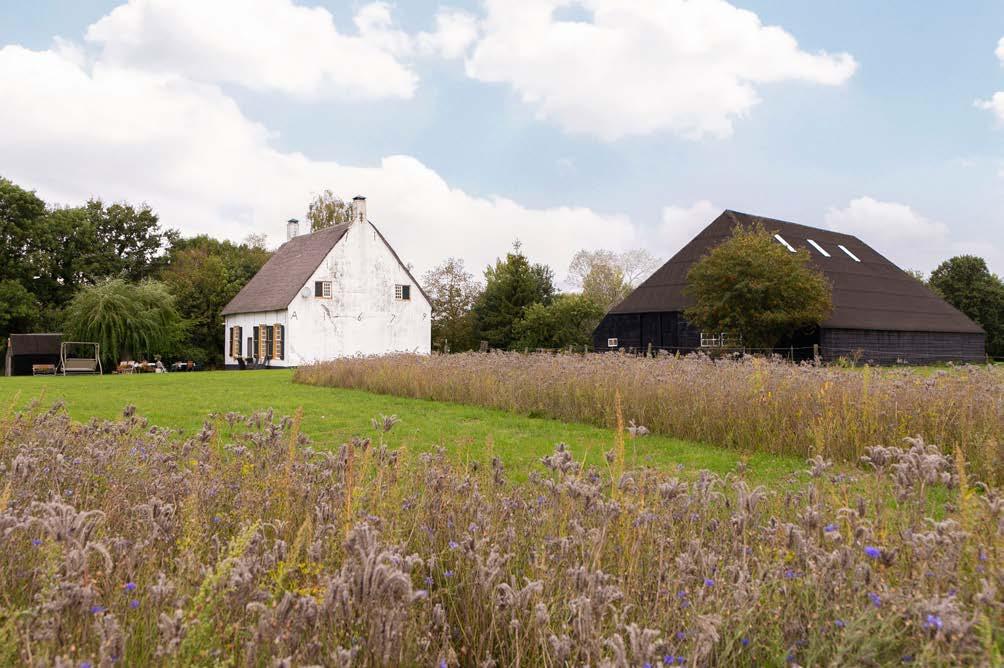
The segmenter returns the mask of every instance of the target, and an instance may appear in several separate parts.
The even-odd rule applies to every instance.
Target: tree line
[[[165,359],[187,359],[213,367],[223,364],[222,309],[271,257],[262,237],[252,235],[237,243],[204,235],[184,239],[176,230],[162,227],[156,213],[147,205],[107,204],[97,198],[75,208],[44,203],[37,195],[0,176],[0,341],[10,333],[60,331],[77,339],[101,341],[107,361],[161,355]],[[532,261],[518,242],[476,277],[459,258],[449,258],[424,274],[422,284],[433,305],[432,333],[434,350],[458,352],[486,347],[511,350],[579,348],[592,345],[592,333],[604,314],[658,267],[661,261],[646,251],[579,251],[572,259],[565,282],[573,290],[559,291],[552,268]],[[776,251],[771,239],[747,230],[718,252],[709,254],[690,276],[692,292],[699,297],[687,317],[709,331],[737,331],[767,347],[787,330],[819,319],[829,308],[828,294],[805,267],[806,258]],[[987,353],[1004,357],[1004,282],[977,256],[957,256],[942,263],[928,278],[912,274],[987,330]],[[739,272],[754,269],[775,283],[774,302],[760,300],[761,315],[742,301],[750,296],[718,289]],[[326,189],[309,203],[307,217],[313,231],[350,220],[351,206]],[[775,304],[788,320],[782,324],[770,305]]]

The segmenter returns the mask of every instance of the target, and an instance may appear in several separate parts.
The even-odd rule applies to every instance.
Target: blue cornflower
[[[914,660],[914,656],[912,655],[904,655],[901,657],[902,663],[912,663]]]
[[[868,592],[868,596],[872,604],[876,607],[881,607],[881,599],[877,594],[873,592]]]
[[[875,559],[873,558],[878,558],[881,554],[881,550],[873,546],[866,546],[864,549],[865,554],[869,557]]]
[[[214,524],[218,524],[221,522],[221,518],[218,516],[213,516],[211,520]]]
[[[107,608],[103,606],[99,605],[95,605],[90,608],[91,613],[94,614],[99,614],[105,612]]]
[[[842,619],[839,619],[835,620],[834,624],[836,627],[841,629],[845,627],[845,623]]]
[[[652,664],[650,662],[646,662],[643,664],[643,668],[652,668]]]
[[[704,585],[707,587],[713,587],[715,583],[714,579],[706,578],[704,580]]]
[[[446,660],[442,658],[439,664],[439,668],[448,668],[448,665]]]
[[[452,570],[448,570],[444,572],[444,576],[447,578],[449,578],[453,577],[454,573]]]
[[[125,590],[130,592],[134,591],[138,587],[135,583],[130,581],[124,584],[123,587]]]
[[[787,663],[794,663],[795,661],[795,657],[794,653],[790,652],[789,652],[786,658]]]
[[[941,629],[943,626],[943,622],[939,615],[933,614],[927,614],[924,625],[926,628]]]
[[[749,638],[744,636],[741,640],[741,645],[742,643],[743,647],[748,647],[750,642]]]
[[[450,550],[454,550],[458,548],[459,544],[456,542],[451,540],[450,542],[449,540],[448,546]]]
[[[135,609],[139,607],[141,602],[137,599],[131,599],[129,605],[130,609]]]
[[[37,547],[41,545],[43,542],[42,540],[38,538],[34,538],[31,542],[33,546]]]
[[[681,590],[677,592],[677,597],[682,599],[687,597],[687,593],[685,590]]]
[[[686,659],[684,656],[680,655],[676,657],[676,661],[677,665],[683,665],[686,663]]]
[[[686,637],[686,635],[684,631],[678,631],[675,636],[678,641],[683,641]]]
[[[427,575],[424,579],[424,584],[425,582],[426,586],[431,587],[433,584],[433,578]]]
[[[836,524],[830,523],[825,526],[824,529],[825,532],[833,532],[837,531],[838,528]]]
[[[92,663],[88,661],[84,661],[80,663],[80,668],[92,668]]]
[[[663,663],[668,666],[668,665],[672,665],[674,661],[674,656],[670,654],[668,654],[663,657]]]
[[[797,575],[794,570],[789,568],[785,570],[784,575],[785,579],[792,579],[797,577]]]

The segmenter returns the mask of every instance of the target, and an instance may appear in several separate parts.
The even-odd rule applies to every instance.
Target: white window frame
[[[774,235],[774,238],[780,243],[786,247],[790,252],[795,253],[796,249],[786,240],[778,233]]]
[[[617,348],[618,346],[618,338],[616,337],[611,337],[607,339],[607,347],[610,348]]]
[[[860,263],[862,261],[858,257],[847,248],[843,245],[838,245],[838,249],[839,248],[853,260]]]
[[[332,299],[332,294],[333,288],[332,281],[325,281],[318,281],[322,285],[321,295],[319,296],[316,295],[316,288],[315,291],[315,298]]]
[[[808,243],[810,244],[825,257],[828,258],[832,256],[820,245],[812,239],[807,239]]]
[[[395,300],[400,301],[411,301],[411,284],[395,284]],[[408,290],[408,295],[406,298],[404,295],[405,288],[409,289]]]

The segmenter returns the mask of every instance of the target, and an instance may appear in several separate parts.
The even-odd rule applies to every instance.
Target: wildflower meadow
[[[852,468],[816,454],[791,480],[770,489],[753,484],[745,465],[728,474],[634,466],[627,455],[633,439],[646,439],[644,425],[627,423],[616,399],[612,406],[616,437],[605,454],[585,465],[562,443],[542,459],[526,483],[514,483],[498,456],[461,460],[438,452],[415,454],[396,444],[396,416],[375,416],[370,432],[343,444],[312,443],[301,431],[301,416],[214,414],[190,437],[151,425],[129,407],[118,420],[75,423],[59,405],[12,410],[0,422],[0,664],[47,666],[529,666],[1000,665],[1004,643],[1004,498],[999,489],[978,479],[961,447],[948,454],[935,442],[894,440],[865,448]]]
[[[899,443],[904,438],[919,435],[950,453],[960,447],[973,470],[986,480],[1004,483],[1004,367],[978,366],[948,367],[934,370],[859,368],[791,364],[785,361],[750,357],[739,360],[714,360],[700,356],[677,357],[665,355],[654,358],[620,354],[528,354],[497,352],[426,356],[408,355],[344,359],[298,368],[294,379],[301,383],[362,389],[381,393],[486,406],[514,412],[611,427],[615,425],[614,394],[621,394],[625,417],[661,434],[754,452],[810,457],[819,455],[841,461],[856,461],[870,445]]]

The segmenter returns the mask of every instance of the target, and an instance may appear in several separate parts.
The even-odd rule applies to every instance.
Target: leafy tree
[[[984,260],[979,257],[968,255],[954,257],[940,264],[932,273],[928,284],[947,301],[983,327],[987,334],[987,352],[993,356],[1004,356],[1004,281],[999,277],[991,273]]]
[[[185,337],[185,324],[175,308],[174,298],[163,283],[148,280],[133,284],[121,278],[107,280],[79,291],[66,309],[64,330],[70,337],[83,341],[93,341],[100,344],[103,360],[110,366],[127,357],[152,357],[156,355],[171,356],[178,352]]]
[[[311,225],[312,232],[343,223],[350,222],[352,214],[351,204],[335,196],[332,191],[326,189],[312,200],[308,206],[307,218]]]
[[[39,224],[45,213],[45,203],[32,192],[25,190],[8,180],[0,177],[0,250],[0,280],[18,280],[24,282],[34,279],[30,261],[31,241],[36,234]]]
[[[739,226],[734,229],[732,236],[695,263],[688,274],[687,292],[697,302],[684,313],[692,324],[706,331],[725,332],[741,337],[744,345],[751,348],[772,348],[781,338],[802,328],[818,324],[831,312],[831,288],[824,276],[810,266],[810,256],[805,249],[792,253],[776,242],[771,234],[758,224],[750,227]]]
[[[487,267],[485,271],[486,285],[474,308],[478,335],[494,348],[509,349],[515,342],[514,326],[523,317],[525,309],[534,303],[549,304],[555,295],[552,270],[544,264],[531,264],[522,251],[518,241],[504,260],[500,259],[492,266]]]
[[[174,297],[177,310],[188,324],[189,334],[185,355],[196,361],[216,365],[223,363],[223,324],[222,309],[267,261],[270,255],[259,238],[250,237],[241,244],[216,240],[204,235],[192,238],[176,240],[167,255],[166,265],[159,276]]]
[[[533,349],[539,348],[558,349],[570,346],[579,347],[592,344],[592,333],[604,314],[606,309],[589,297],[581,294],[559,294],[548,304],[536,303],[527,307],[521,320],[516,323],[514,333],[517,339],[514,347],[518,349],[528,348]]]
[[[657,268],[661,261],[642,248],[620,253],[604,250],[591,251],[581,250],[575,255],[570,263],[568,281],[577,287],[585,294],[608,310],[627,296],[633,288]]]
[[[0,343],[6,340],[9,334],[31,332],[39,318],[39,305],[34,296],[18,281],[9,279],[0,281]]]
[[[473,308],[481,293],[482,287],[472,274],[466,271],[462,259],[449,258],[423,276],[423,286],[432,301],[432,338],[434,343],[441,345],[447,342],[450,350],[457,351],[468,350],[477,346]]]

